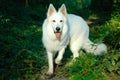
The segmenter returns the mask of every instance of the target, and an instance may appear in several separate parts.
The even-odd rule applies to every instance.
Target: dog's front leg
[[[61,64],[61,61],[63,57],[64,51],[65,53],[65,48],[64,48],[60,50],[56,59],[55,58],[55,63],[59,65]]]
[[[52,68],[54,68],[53,63],[53,53],[51,52],[47,52],[48,58],[48,64],[49,68],[47,74],[47,75],[52,76],[53,74],[54,69]]]

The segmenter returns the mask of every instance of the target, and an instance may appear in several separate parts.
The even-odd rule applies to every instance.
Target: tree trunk
[[[25,0],[25,7],[29,7],[29,3],[28,0]]]

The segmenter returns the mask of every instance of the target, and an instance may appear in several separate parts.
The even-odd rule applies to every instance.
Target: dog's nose
[[[60,28],[58,27],[55,28],[57,29],[55,30],[60,31]]]

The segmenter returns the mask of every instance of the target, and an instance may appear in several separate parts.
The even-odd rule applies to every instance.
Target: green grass
[[[108,53],[110,54],[105,54],[101,56],[95,56],[91,54],[87,53],[89,54],[81,53],[85,55],[83,55],[76,59],[76,61],[71,65],[73,66],[70,66],[66,67],[66,71],[69,75],[69,78],[67,79],[72,80],[107,80],[111,79],[115,80],[120,79],[119,75],[120,73],[120,67],[119,69],[120,64],[119,60],[120,56],[118,52],[116,51],[117,52]]]

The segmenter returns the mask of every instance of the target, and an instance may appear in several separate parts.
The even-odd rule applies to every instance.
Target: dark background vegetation
[[[116,79],[116,80],[120,79],[120,26],[120,0],[0,0],[0,80],[35,80],[35,75],[33,74],[40,73],[41,71],[43,66],[47,65],[45,49],[43,47],[41,39],[42,35],[42,31],[41,27],[43,22],[46,17],[46,13],[49,5],[51,2],[57,9],[62,5],[60,4],[65,3],[67,10],[68,13],[73,13],[80,16],[84,18],[90,26],[90,39],[95,42],[99,43],[99,42],[103,41],[107,44],[108,48],[108,52],[109,54],[103,56],[99,56],[99,57],[89,55],[84,58],[80,58],[76,63],[78,63],[77,65],[75,64],[71,67],[67,68],[66,72],[62,72],[64,73],[69,72],[66,79],[68,78],[71,80],[79,80],[84,79],[82,80],[103,79]],[[98,68],[97,70],[93,69],[93,67]],[[84,64],[85,65],[80,65],[80,64]],[[84,62],[79,62],[82,61]],[[87,65],[90,64],[92,65]],[[77,75],[80,74],[82,75]]]

